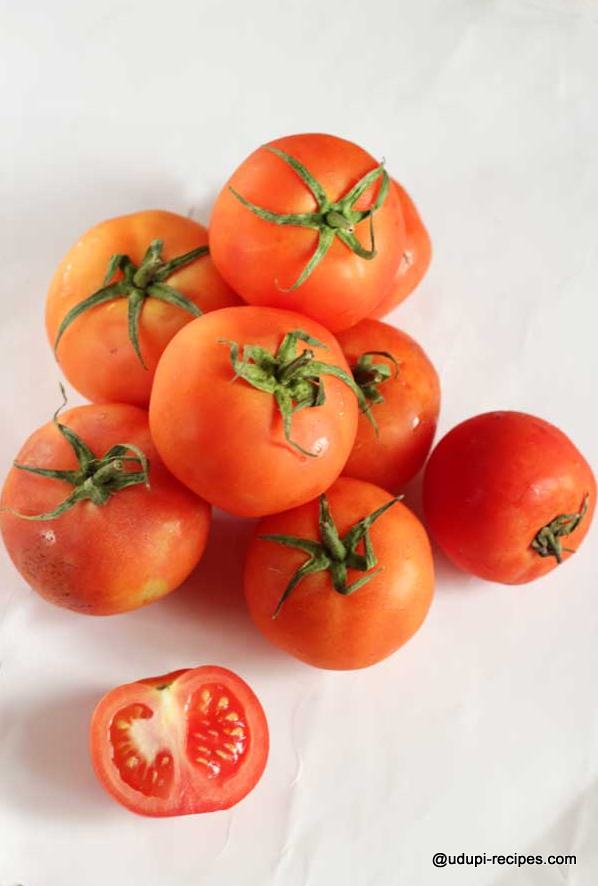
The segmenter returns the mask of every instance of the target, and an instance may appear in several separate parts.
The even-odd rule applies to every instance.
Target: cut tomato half
[[[98,780],[116,800],[133,812],[151,816],[170,816],[226,809],[240,801],[258,783],[266,764],[269,742],[267,721],[261,704],[249,686],[233,672],[216,666],[204,666],[171,673],[165,676],[145,679],[115,688],[102,698],[92,715],[90,736],[92,761]]]

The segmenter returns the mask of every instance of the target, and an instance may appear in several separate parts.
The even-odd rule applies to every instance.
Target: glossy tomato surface
[[[343,471],[346,475],[374,483],[396,494],[422,467],[433,442],[440,405],[440,386],[436,370],[421,347],[407,334],[380,321],[365,319],[354,327],[339,334],[338,339],[349,364],[353,371],[363,353],[380,351],[392,354],[396,363],[381,354],[371,356],[374,363],[386,365],[391,376],[377,387],[383,402],[371,403],[372,415],[378,427],[378,434],[364,414],[360,415],[355,443]]]
[[[294,536],[315,541],[320,539],[317,500],[260,521],[249,547],[245,565],[244,588],[249,611],[258,628],[272,643],[311,665],[331,669],[353,669],[369,666],[389,656],[407,641],[421,626],[432,600],[434,581],[433,561],[426,531],[413,513],[399,501],[374,522],[370,533],[379,571],[367,584],[346,596],[335,590],[328,570],[308,575],[295,587],[274,617],[281,596],[296,570],[308,559],[308,553],[262,538],[270,534]],[[342,476],[327,493],[331,513],[341,535],[391,498],[387,492],[369,483]],[[349,569],[349,581],[359,579],[364,573]]]
[[[370,315],[375,318],[383,317],[403,301],[419,284],[428,270],[432,256],[432,246],[429,234],[422,221],[414,202],[402,186],[396,180],[393,184],[399,196],[405,224],[405,244],[403,253],[393,281],[385,296]]]
[[[340,199],[365,175],[380,164],[371,155],[353,143],[330,135],[304,134],[277,139],[253,152],[233,174],[216,200],[210,222],[210,249],[217,268],[232,288],[251,304],[271,306],[301,312],[334,331],[350,327],[374,310],[395,277],[405,246],[404,220],[397,191],[391,187],[385,200],[373,217],[377,255],[370,260],[359,257],[337,238],[311,276],[296,289],[290,290],[316,249],[319,232],[299,226],[280,226],[255,215],[234,196],[231,188],[251,202],[276,213],[310,213],[317,209],[316,200],[306,184],[288,164],[268,149],[273,146],[299,160],[318,181],[332,201]],[[359,210],[369,209],[377,197],[379,186],[379,181],[365,191],[354,207]],[[355,225],[354,234],[364,248],[370,247],[369,219]]]
[[[358,407],[356,396],[344,382],[334,377],[322,376],[325,398],[322,405],[297,410],[292,417],[292,439],[312,456],[298,451],[286,440],[281,414],[271,393],[257,389],[235,375],[231,362],[229,341],[238,343],[241,354],[245,345],[257,345],[274,354],[288,332],[301,329],[326,347],[310,346],[315,358],[350,372],[338,343],[325,328],[303,316],[272,308],[247,306],[208,313],[185,327],[168,346],[157,369],[150,407],[150,420],[153,438],[166,465],[180,480],[212,504],[240,516],[262,516],[308,501],[324,491],[340,474],[354,442],[357,425]]]
[[[142,484],[119,490],[102,506],[83,500],[54,520],[28,521],[4,509],[0,516],[2,535],[11,559],[27,583],[48,601],[82,613],[106,615],[134,609],[158,599],[178,587],[201,559],[210,529],[210,507],[181,484],[164,467],[151,440],[146,412],[128,404],[94,405],[73,408],[60,416],[60,423],[72,429],[99,457],[115,445],[123,443],[138,446],[149,459],[149,489]],[[12,467],[2,491],[2,507],[26,515],[50,513],[73,492],[73,486],[63,480],[43,477]],[[20,464],[50,469],[77,469],[74,452],[52,421],[35,431],[27,440],[15,460]]]
[[[447,556],[461,569],[492,581],[513,584],[528,582],[553,569],[558,564],[555,556],[541,556],[532,544],[538,533],[560,516],[579,513],[586,503],[587,511],[571,534],[562,537],[563,561],[572,555],[566,548],[577,550],[589,528],[595,507],[596,483],[589,465],[573,444],[558,428],[539,418],[524,413],[503,411],[487,413],[468,419],[450,431],[436,447],[427,465],[424,480],[424,511],[431,533]]]
[[[68,327],[58,345],[57,358],[64,373],[74,387],[90,400],[100,402],[124,402],[147,407],[155,368],[164,348],[180,328],[193,319],[193,315],[179,307],[148,297],[143,302],[139,324],[139,345],[146,369],[135,352],[129,336],[127,298],[117,298],[84,312]],[[207,230],[191,219],[167,211],[151,210],[118,217],[103,222],[88,230],[66,255],[60,264],[51,283],[46,302],[46,325],[49,341],[53,347],[61,323],[69,310],[102,287],[110,259],[115,254],[127,254],[138,266],[152,241],[158,239],[163,241],[162,257],[167,261],[208,243]],[[169,276],[166,283],[205,312],[242,302],[218,273],[209,255],[204,255]],[[123,275],[117,272],[114,279],[120,279]]]
[[[93,713],[90,730],[91,759],[98,779],[111,796],[131,811],[148,816],[171,816],[227,809],[237,803],[254,788],[265,768],[269,745],[267,721],[260,702],[247,684],[233,672],[217,666],[203,666],[123,685],[104,695]]]

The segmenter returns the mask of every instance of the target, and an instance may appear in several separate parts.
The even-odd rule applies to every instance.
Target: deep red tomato
[[[405,224],[405,247],[393,282],[385,296],[371,313],[371,317],[378,318],[383,317],[401,303],[419,284],[427,271],[431,261],[432,253],[432,246],[429,234],[421,219],[415,204],[402,186],[397,182],[393,181],[394,186],[398,192]]]
[[[433,595],[434,571],[429,541],[423,526],[408,508],[374,485],[343,476],[319,500],[260,521],[249,547],[245,567],[245,593],[250,613],[258,628],[270,641],[305,662],[321,668],[351,669],[369,666],[392,654],[418,630],[426,615]]]
[[[265,769],[269,744],[267,721],[261,704],[249,686],[233,672],[217,666],[203,666],[123,685],[114,689],[102,698],[92,716],[90,732],[91,757],[95,772],[103,787],[119,802],[131,811],[150,816],[170,816],[214,811],[228,808],[237,803],[255,787]]]
[[[195,221],[170,212],[154,210],[134,213],[105,221],[88,230],[66,255],[56,271],[47,296],[46,319],[47,334],[66,377],[89,400],[101,402],[125,402],[147,407],[155,368],[166,345],[179,329],[200,313],[242,303],[216,271],[207,248],[207,230]]]
[[[541,419],[520,412],[491,412],[471,418],[451,430],[438,444],[427,465],[424,481],[424,510],[431,532],[444,552],[459,568],[492,581],[513,584],[528,582],[548,572],[578,549],[589,528],[596,502],[596,484],[590,467],[571,441],[557,428]]]
[[[158,599],[178,587],[199,561],[206,543],[210,524],[210,509],[207,503],[191,493],[164,469],[149,435],[147,413],[135,406],[110,404],[77,407],[35,431],[24,444],[4,484],[1,506],[0,524],[5,545],[17,569],[34,590],[50,602],[87,614],[107,615],[133,609]]]
[[[353,380],[338,343],[326,329],[303,316],[277,309],[245,306],[209,313],[187,325],[170,343],[157,369],[150,407],[152,436],[165,463],[181,481],[214,505],[241,516],[262,516],[308,501],[323,491],[338,477],[353,445],[357,426],[358,396],[366,402]]]
[[[249,303],[300,311],[333,331],[350,327],[371,312],[392,283],[405,248],[404,222],[397,190],[388,187],[388,177],[382,166],[369,154],[355,144],[330,135],[304,134],[277,139],[255,150],[232,175],[217,198],[210,222],[210,249],[217,268],[233,289]]]
[[[372,416],[377,424],[377,432],[364,415],[360,415],[355,443],[343,471],[345,475],[374,483],[392,492],[398,492],[423,466],[433,441],[440,404],[440,390],[438,376],[432,364],[421,347],[405,333],[386,324],[372,319],[365,319],[354,327],[338,334],[338,339],[357,383],[370,403]]]

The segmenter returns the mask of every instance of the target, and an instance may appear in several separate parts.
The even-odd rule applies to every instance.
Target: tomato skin
[[[346,597],[334,590],[329,572],[321,572],[306,577],[297,585],[282,606],[276,620],[271,617],[291,576],[307,558],[303,552],[262,539],[265,534],[283,534],[318,540],[318,501],[260,520],[248,549],[245,565],[244,588],[249,611],[258,629],[275,645],[301,660],[320,668],[343,670],[367,667],[391,655],[416,632],[424,620],[433,597],[434,571],[430,545],[425,529],[414,514],[399,501],[371,527],[371,539],[382,571],[367,584]],[[331,511],[341,535],[357,522],[390,499],[387,492],[371,484],[342,476],[326,493]],[[350,581],[363,575],[349,569]]]
[[[343,471],[344,475],[370,482],[396,493],[422,468],[433,441],[440,405],[440,385],[436,371],[422,348],[407,334],[389,325],[373,319],[365,319],[349,330],[339,333],[338,340],[350,366],[354,366],[361,355],[368,351],[386,351],[392,354],[399,364],[398,375],[394,375],[379,386],[379,392],[384,398],[384,402],[371,404],[372,414],[378,426],[378,436],[364,414],[360,415],[355,443]],[[375,361],[387,364],[394,374],[395,368],[391,361],[383,357],[374,357]]]
[[[178,330],[193,318],[190,313],[152,298],[146,298],[141,312],[139,336],[141,350],[147,369],[142,366],[129,339],[126,299],[120,298],[82,313],[65,332],[58,346],[57,356],[62,370],[73,386],[89,400],[97,402],[124,402],[147,408],[155,368],[165,347]],[[207,229],[191,219],[163,210],[149,210],[109,219],[88,230],[66,255],[58,267],[50,286],[46,303],[46,326],[49,342],[53,348],[60,323],[71,308],[102,287],[110,257],[117,253],[128,254],[135,264],[140,263],[150,242],[155,239],[164,240],[163,257],[168,260],[208,243]],[[167,282],[205,312],[242,302],[219,275],[210,256],[206,255],[169,277]]]
[[[31,587],[49,602],[83,613],[95,615],[109,615],[134,609],[160,598],[180,585],[200,560],[207,541],[211,516],[210,506],[181,485],[165,469],[150,438],[147,413],[136,407],[124,404],[78,406],[62,414],[59,422],[72,428],[99,457],[116,443],[133,443],[142,449],[150,460],[150,490],[141,484],[116,492],[102,507],[83,500],[56,519],[34,522],[25,520],[7,511],[0,514],[0,526],[4,542],[14,565]],[[45,478],[12,468],[7,476],[2,493],[1,506],[26,515],[50,512],[73,491],[73,487],[62,480]],[[73,451],[51,421],[34,432],[25,443],[17,458],[18,463],[56,469],[77,469],[77,463]]]
[[[107,693],[96,706],[90,724],[90,751],[93,768],[100,783],[115,800],[132,812],[150,817],[164,817],[208,812],[230,808],[246,796],[255,786],[264,772],[269,752],[268,726],[262,706],[250,687],[237,675],[227,669],[215,666],[203,666],[197,668],[180,670],[164,676],[149,678],[120,686]],[[225,780],[204,778],[189,758],[186,744],[189,730],[190,702],[202,686],[215,683],[232,692],[241,705],[244,722],[250,736],[248,750],[236,772]],[[127,784],[120,775],[115,762],[115,749],[110,737],[110,727],[120,710],[131,704],[147,706],[157,718],[162,739],[171,751],[173,768],[171,789],[166,797],[149,796]]]
[[[312,212],[317,209],[316,201],[306,185],[284,161],[261,146],[246,159],[226,183],[214,204],[209,231],[211,252],[217,268],[230,285],[250,304],[271,306],[300,312],[323,324],[333,332],[352,326],[373,310],[389,287],[399,265],[405,242],[404,222],[397,192],[391,186],[382,207],[373,215],[377,256],[371,261],[358,257],[336,238],[327,254],[309,278],[294,291],[284,291],[294,284],[316,247],[318,236],[316,231],[298,227],[279,226],[259,218],[237,200],[230,187],[255,204],[278,213]],[[296,158],[316,177],[332,200],[337,200],[378,164],[374,158],[355,144],[333,136],[320,134],[301,134],[277,139],[269,143]],[[369,220],[365,220],[356,225],[355,232],[362,245],[370,248]],[[378,190],[370,188],[355,206],[366,210],[373,202]]]
[[[418,211],[411,197],[399,183],[393,180],[393,184],[398,193],[405,223],[405,242],[404,251],[393,282],[386,295],[369,316],[375,318],[381,318],[387,314],[405,300],[419,284],[428,270],[432,256],[432,246],[429,234],[421,219]]]
[[[302,409],[292,416],[292,438],[306,450],[321,452],[314,458],[299,453],[285,441],[282,419],[271,395],[253,388],[241,378],[234,381],[227,339],[243,344],[257,344],[275,353],[286,333],[300,328],[327,346],[326,350],[314,346],[316,358],[349,370],[338,343],[326,329],[305,317],[278,309],[246,306],[210,313],[187,325],[168,346],[157,369],[150,407],[150,422],[153,438],[163,460],[176,477],[212,504],[239,516],[262,516],[308,501],[324,491],[339,475],[354,443],[359,405],[353,392],[340,380],[326,375],[323,379],[326,396],[323,406]]]
[[[589,495],[587,512],[578,527],[562,541],[564,547],[578,548],[589,528],[595,507],[596,484],[590,467],[571,441],[556,426],[523,412],[489,412],[470,418],[451,430],[436,447],[426,467],[423,490],[425,516],[431,532],[443,551],[460,569],[489,580],[509,584],[529,582],[553,569],[557,564],[555,557],[542,557],[529,546],[538,531],[559,515],[579,512],[585,495]],[[563,560],[571,555],[564,551]]]

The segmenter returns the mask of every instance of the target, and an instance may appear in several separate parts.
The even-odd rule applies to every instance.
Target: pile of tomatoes
[[[190,219],[166,211],[145,211],[103,222],[84,234],[58,266],[45,303],[47,335],[66,378],[92,404],[59,412],[25,442],[3,487],[1,519],[3,539],[13,562],[28,584],[49,601],[82,613],[111,615],[149,604],[176,589],[196,567],[209,541],[212,505],[244,518],[259,518],[245,556],[245,598],[254,623],[270,641],[308,664],[331,669],[362,668],[391,655],[419,629],[431,603],[434,585],[433,557],[426,527],[402,501],[401,490],[424,466],[433,442],[441,400],[437,373],[421,347],[407,334],[379,320],[411,293],[425,274],[431,258],[430,238],[408,194],[371,155],[356,145],[331,135],[284,137],[259,148],[237,168],[216,199],[208,231]],[[586,534],[595,508],[596,485],[588,464],[564,433],[541,419],[515,412],[494,412],[468,419],[445,436],[427,463],[423,487],[425,523],[441,549],[459,568],[492,581],[518,583],[535,579],[572,555]],[[211,665],[118,687],[102,699],[93,716],[92,760],[101,783],[125,806],[152,816],[224,809],[241,799],[261,777],[268,753],[268,724],[257,697],[237,675]]]

